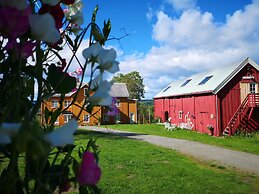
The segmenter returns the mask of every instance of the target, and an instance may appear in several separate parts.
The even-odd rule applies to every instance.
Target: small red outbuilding
[[[259,65],[249,58],[247,58],[239,63],[204,73],[194,75],[184,80],[173,81],[154,97],[154,113],[156,118],[160,118],[162,122],[170,120],[170,124],[175,124],[181,127],[198,131],[202,133],[209,133],[208,128],[213,127],[213,134],[219,136],[225,133],[232,135],[239,129],[239,130],[251,132],[259,130]]]

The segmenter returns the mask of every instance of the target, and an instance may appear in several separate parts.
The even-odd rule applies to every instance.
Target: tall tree
[[[145,94],[144,87],[145,87],[143,83],[143,79],[139,73],[138,71],[133,71],[127,74],[124,74],[120,73],[115,76],[114,76],[112,80],[115,82],[124,83],[126,83],[129,93],[129,97],[133,99],[139,99],[144,98],[144,92]]]

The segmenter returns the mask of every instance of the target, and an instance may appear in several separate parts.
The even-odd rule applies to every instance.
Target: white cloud
[[[121,62],[121,72],[126,73],[134,70],[139,71],[144,80],[148,93],[145,94],[146,98],[152,98],[160,90],[167,85],[170,81],[188,76],[194,73],[209,70],[216,67],[223,67],[224,65],[231,64],[238,62],[249,56],[258,63],[259,57],[258,53],[259,47],[259,27],[257,19],[259,16],[259,0],[254,0],[253,3],[246,6],[241,10],[237,10],[233,15],[227,15],[226,22],[219,24],[213,20],[213,14],[208,12],[201,12],[198,8],[193,10],[193,6],[190,6],[191,9],[184,10],[179,18],[174,18],[162,11],[157,13],[157,21],[153,26],[153,32],[152,36],[154,40],[158,42],[161,46],[152,47],[147,54],[135,54],[130,56],[126,56]],[[181,1],[171,1],[175,5]],[[195,2],[193,1],[185,1],[188,2]]]
[[[194,8],[196,5],[196,0],[167,0],[167,2],[171,4],[175,10],[179,11],[182,10]]]

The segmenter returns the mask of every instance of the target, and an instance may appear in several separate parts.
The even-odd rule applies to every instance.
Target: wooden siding
[[[79,125],[97,125],[101,120],[101,124],[114,124],[115,122],[115,116],[109,116],[109,117],[108,121],[103,121],[103,117],[105,113],[106,115],[108,111],[108,109],[103,107],[97,106],[95,106],[92,111],[92,113],[89,113],[85,110],[82,111],[78,120]],[[136,123],[137,119],[137,104],[135,100],[129,100],[128,98],[122,97],[124,98],[120,98],[116,97],[120,102],[120,107],[118,107],[118,108],[120,112],[120,123],[131,123],[130,114],[135,114],[133,119]],[[84,93],[84,89],[86,86],[80,90],[74,105],[70,106],[65,112],[58,117],[56,125],[63,125],[64,123],[64,115],[66,114],[70,114],[72,118],[76,118],[79,114],[84,103],[85,96]],[[60,98],[55,96],[50,98],[43,103],[41,107],[42,112],[42,116],[46,107],[50,110],[54,110],[56,108],[52,108],[52,100],[60,100]],[[70,100],[72,103],[72,101],[75,96],[73,95],[70,97],[65,97],[65,100]],[[89,121],[88,122],[84,121],[84,116],[87,116],[85,115],[90,115]],[[44,118],[41,118],[41,122],[44,123]],[[64,109],[64,105],[63,103],[63,107]]]
[[[244,76],[248,76],[250,75],[254,76],[254,80],[255,82],[259,82],[259,72],[248,64],[231,80],[228,83],[225,87],[221,89],[221,90],[218,94],[218,96],[220,100],[220,107],[221,111],[220,116],[221,126],[220,124],[221,133],[223,132],[233,115],[241,104],[241,99],[244,98],[244,93],[242,96],[241,88],[246,86],[242,86],[242,79]],[[247,67],[250,66],[250,68]],[[245,89],[248,90],[248,89],[249,88]]]
[[[218,129],[216,124],[217,124],[216,120],[217,118],[215,102],[216,100],[216,96],[212,94],[206,94],[208,95],[202,94],[204,95],[187,96],[177,97],[173,97],[169,99],[154,99],[155,109],[155,116],[161,118],[162,118],[162,122],[166,122],[165,121],[164,115],[167,110],[170,118],[171,116],[171,124],[181,125],[181,123],[186,123],[194,130],[198,131],[202,133],[209,133],[208,128],[207,130],[207,125],[212,125],[216,128],[214,131],[215,135],[219,135]],[[162,108],[161,104],[163,104],[165,108]],[[167,108],[170,107],[170,109]]]

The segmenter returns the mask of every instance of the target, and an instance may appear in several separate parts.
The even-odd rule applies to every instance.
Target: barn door
[[[243,102],[246,97],[250,92],[250,83],[240,83],[240,94],[241,104]]]

